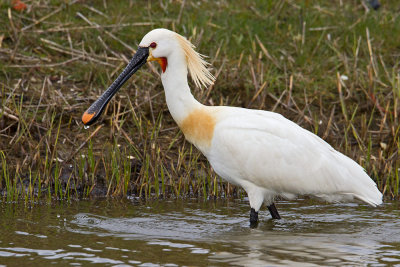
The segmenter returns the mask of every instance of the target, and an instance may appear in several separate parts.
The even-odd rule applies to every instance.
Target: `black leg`
[[[253,228],[257,227],[258,223],[258,212],[256,212],[254,208],[251,208],[250,217],[250,227]]]
[[[268,209],[273,219],[281,219],[281,218],[274,203],[270,204],[272,205],[267,206]]]

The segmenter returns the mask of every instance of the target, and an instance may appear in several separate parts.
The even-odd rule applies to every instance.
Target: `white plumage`
[[[315,196],[328,201],[346,201],[357,198],[373,206],[382,204],[382,195],[377,188],[376,185],[360,166],[350,158],[335,150],[327,143],[320,138],[280,115],[272,112],[228,107],[218,107],[220,113],[219,123],[216,124],[211,149],[204,152],[216,172],[225,179],[233,183],[240,185],[248,192],[251,205],[257,212],[263,201],[269,206],[277,195],[286,198],[292,198],[298,195],[306,195]]]
[[[273,202],[276,197],[293,198],[299,195],[309,195],[329,201],[347,201],[358,199],[374,206],[382,204],[382,195],[373,181],[356,162],[334,149],[319,137],[276,113],[265,111],[221,106],[211,107],[200,104],[192,95],[187,81],[188,69],[197,85],[210,85],[215,79],[207,69],[207,64],[202,57],[184,37],[165,29],[156,29],[145,35],[140,44],[140,56],[132,58],[132,62],[142,62],[143,55],[148,53],[147,61],[158,61],[162,67],[161,77],[169,110],[172,116],[183,132],[187,140],[193,144],[206,156],[216,173],[229,182],[242,186],[247,192],[252,210],[249,218],[252,223],[258,220],[258,211],[264,201],[274,218],[280,218]],[[99,112],[90,113],[90,108],[83,118],[84,124]],[[123,83],[117,82],[116,80],[117,89],[106,90],[115,92]],[[93,111],[98,106],[94,105]]]
[[[162,54],[157,54],[157,47],[152,53],[153,57],[167,57],[168,66],[165,72],[161,75],[168,106],[172,115],[187,137],[208,159],[216,173],[229,182],[242,186],[248,194],[251,206],[257,212],[264,201],[268,205],[272,204],[275,197],[293,198],[298,195],[310,195],[329,201],[348,201],[356,198],[374,206],[382,204],[382,195],[376,185],[360,166],[354,161],[336,150],[316,135],[304,129],[280,115],[272,112],[231,107],[210,107],[202,105],[193,98],[187,83],[187,72],[188,60],[196,60],[196,58],[186,58],[178,42],[170,41],[176,38],[183,38],[175,33],[160,28],[149,33],[143,38],[141,45],[146,45],[154,41],[161,47],[163,41],[159,40],[159,36],[168,39],[173,50]],[[198,140],[182,126],[185,119],[195,110],[200,110],[215,122],[211,141],[208,145],[204,140]],[[198,131],[202,131],[205,126],[200,125]],[[203,119],[198,119],[200,124]]]

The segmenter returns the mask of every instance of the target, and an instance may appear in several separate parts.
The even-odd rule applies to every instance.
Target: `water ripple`
[[[28,262],[33,265],[66,264],[73,266],[95,263],[111,266],[170,266],[193,265],[242,265],[249,266],[262,265],[286,266],[355,265],[393,265],[400,264],[400,224],[397,203],[389,203],[375,209],[360,204],[324,204],[306,201],[280,201],[277,205],[283,219],[277,221],[271,220],[267,211],[260,211],[260,222],[258,228],[250,230],[248,220],[249,210],[247,201],[222,202],[160,201],[137,204],[106,201],[82,201],[65,207],[39,207],[32,209],[29,213],[12,211],[6,214],[0,214],[0,261],[7,265],[23,265]]]

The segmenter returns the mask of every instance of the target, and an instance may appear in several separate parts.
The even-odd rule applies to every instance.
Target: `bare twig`
[[[186,0],[183,0],[181,4],[180,10],[177,18],[177,24],[179,24],[181,20],[181,18],[185,4]]]
[[[37,25],[45,20],[61,11],[63,9],[64,5],[62,5],[57,8],[57,9],[50,13],[44,16],[38,20],[34,22],[34,23],[24,27],[21,30],[22,32],[27,30],[28,29],[32,28],[33,26]]]
[[[59,32],[76,31],[80,31],[88,29],[98,29],[99,27],[99,26],[97,25],[84,26],[64,27],[60,27],[58,24],[56,27],[47,29],[40,29],[28,31],[25,32],[45,33],[52,32]],[[155,24],[151,22],[137,22],[135,23],[124,23],[120,24],[102,25],[100,27],[103,28],[105,29],[110,28],[119,28],[137,26],[150,26]]]
[[[89,54],[85,52],[87,51],[82,52],[82,51],[76,49],[72,49],[72,51],[70,48],[64,47],[52,41],[45,39],[41,38],[40,40],[45,43],[49,45],[48,47],[53,50],[57,51],[61,53],[69,54],[73,56],[81,56],[82,58],[86,58],[96,63],[109,66],[115,67],[114,65],[104,61],[108,60],[120,60],[117,58],[107,57],[101,56],[94,54]]]
[[[94,28],[98,29],[102,29],[104,32],[106,34],[113,39],[119,42],[120,43],[129,50],[133,53],[137,52],[136,51],[136,50],[126,43],[117,37],[113,34],[103,28],[98,24],[94,22],[91,21],[82,14],[79,12],[75,13],[86,22],[90,25],[93,26],[97,26]]]
[[[250,99],[249,106],[255,101],[255,100],[265,87],[267,83],[266,80],[259,88],[258,90],[251,100]]]
[[[44,64],[26,65],[9,65],[6,67],[15,68],[48,68],[65,65],[74,61],[76,61],[82,58],[83,58],[83,56],[79,56],[62,62],[50,64]]]
[[[102,124],[98,126],[82,144],[74,151],[66,161],[68,162],[69,161],[85,146],[88,141],[96,135],[103,126],[103,124]]]
[[[6,111],[0,108],[0,118],[2,114],[3,115],[13,120],[18,121],[19,121],[19,118],[16,116],[10,113],[9,113]]]
[[[261,49],[267,58],[272,61],[272,62],[278,69],[282,69],[281,68],[279,64],[275,58],[270,55],[268,51],[262,43],[257,35],[256,34],[256,39]]]
[[[83,4],[83,6],[92,11],[93,12],[94,12],[100,15],[105,18],[108,18],[108,16],[102,12],[95,8],[91,6],[89,6],[85,4]]]
[[[372,47],[371,43],[369,30],[367,26],[366,30],[367,42],[370,58],[370,62],[374,71],[375,77],[379,76],[378,75],[377,69],[375,65],[376,65],[374,60]]]

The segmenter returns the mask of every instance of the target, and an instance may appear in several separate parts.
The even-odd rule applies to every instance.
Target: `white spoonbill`
[[[374,207],[382,203],[382,195],[373,181],[366,173],[363,168],[350,158],[337,151],[318,136],[306,130],[279,114],[267,111],[223,106],[206,106],[198,102],[191,93],[187,79],[188,71],[197,86],[206,86],[212,84],[216,78],[206,69],[208,64],[189,41],[175,32],[165,29],[155,29],[146,34],[143,38],[136,53],[128,65],[101,97],[93,103],[83,115],[82,120],[85,125],[89,125],[97,119],[108,102],[121,86],[147,61],[156,61],[161,65],[162,71],[161,78],[169,111],[188,141],[198,148],[208,160],[217,174],[229,182],[243,187],[247,193],[251,208],[250,223],[255,226],[258,221],[258,212],[262,204],[266,204],[273,218],[280,219],[279,214],[274,204],[274,199],[278,197],[291,199],[299,195],[313,196],[331,202],[350,201],[356,198]]]

